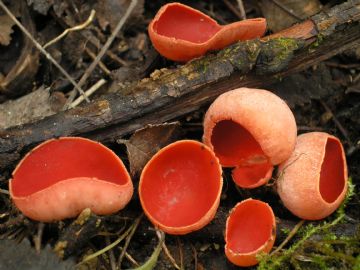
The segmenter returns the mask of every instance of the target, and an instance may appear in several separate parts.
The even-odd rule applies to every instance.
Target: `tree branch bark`
[[[268,84],[288,75],[298,72],[350,48],[360,40],[360,0],[350,0],[342,4],[334,7],[330,10],[314,16],[309,20],[261,40],[255,40],[240,42],[211,55],[190,62],[176,69],[155,71],[150,77],[126,86],[119,87],[117,93],[109,94],[100,99],[81,107],[62,112],[39,121],[35,123],[0,131],[0,170],[13,165],[29,148],[47,139],[62,136],[83,136],[107,143],[148,124],[154,124],[168,121],[196,110],[215,99],[219,95],[231,89],[242,87],[259,87]]]

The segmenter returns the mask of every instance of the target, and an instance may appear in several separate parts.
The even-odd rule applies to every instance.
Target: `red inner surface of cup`
[[[221,171],[215,156],[210,151],[200,144],[188,143],[185,142],[168,147],[150,161],[142,175],[140,195],[145,209],[151,216],[161,224],[171,227],[180,227],[193,224],[200,220],[210,209],[221,191]]]
[[[339,196],[342,192],[344,188],[346,180],[344,176],[344,162],[342,154],[342,149],[339,141],[332,138],[328,138],[326,143],[325,154],[321,168],[320,177],[320,192],[322,197],[326,202],[331,203],[335,201]]]
[[[214,148],[214,151],[219,159],[221,164],[224,166],[235,166],[242,165],[244,162],[248,165],[252,163],[261,163],[261,161],[266,162],[267,160],[259,144],[251,134],[244,128],[239,124],[231,120],[223,120],[216,123],[216,124],[212,132],[211,141]]]
[[[207,17],[196,12],[195,11],[185,7],[177,5],[172,5],[166,8],[166,9],[159,19],[154,25],[154,29],[158,34],[172,38],[180,39],[195,43],[203,43],[210,39],[213,35],[217,33],[221,28],[216,22]]]
[[[227,226],[227,247],[235,253],[247,253],[255,251],[267,242],[271,238],[273,226],[273,216],[271,211],[265,203],[255,200],[248,200],[238,205],[235,210],[232,211],[229,218]]]
[[[235,182],[241,187],[251,187],[255,185],[260,181],[258,180],[264,179],[266,178],[265,182],[267,182],[269,177],[268,176],[269,172],[270,174],[270,178],[273,169],[273,165],[269,162],[266,162],[258,164],[253,164],[250,166],[239,166],[235,168],[232,172],[232,175]]]
[[[111,150],[107,149],[102,145],[98,143],[83,139],[71,138],[62,138],[64,139],[55,140],[45,143],[31,152],[23,161],[17,169],[13,176],[12,185],[14,196],[27,196],[38,191],[46,188],[60,181],[78,177],[84,177],[95,178],[121,185],[125,184],[128,180],[127,172],[121,164],[120,161]]]

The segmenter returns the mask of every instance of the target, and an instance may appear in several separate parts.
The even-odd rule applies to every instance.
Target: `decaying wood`
[[[303,70],[332,56],[350,48],[360,40],[360,0],[352,0],[317,15],[305,22],[281,33],[281,37],[243,42],[235,44],[217,53],[190,62],[176,69],[155,71],[150,77],[126,86],[119,86],[117,93],[109,94],[98,100],[84,106],[66,111],[44,119],[36,123],[0,131],[0,169],[11,166],[23,152],[41,141],[54,137],[71,135],[87,137],[104,142],[113,141],[122,136],[146,125],[164,122],[186,114],[196,110],[213,100],[222,93],[238,87],[261,87],[278,79]],[[285,37],[296,37],[300,39],[283,38]]]

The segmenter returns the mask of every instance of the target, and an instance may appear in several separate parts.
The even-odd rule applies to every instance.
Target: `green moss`
[[[299,46],[298,47],[298,42],[296,39],[288,38],[276,38],[278,39],[274,39],[274,45],[277,49],[278,47],[277,54],[277,58],[281,61],[287,60],[289,56],[289,54],[292,54]]]
[[[315,51],[315,49],[319,46],[321,45],[324,40],[324,36],[322,34],[318,34],[315,41],[309,46],[309,51],[310,53]]]
[[[298,240],[291,245],[288,249],[273,255],[261,255],[259,258],[260,262],[257,269],[260,270],[266,270],[287,269],[291,264],[294,269],[329,269],[333,267],[340,269],[355,269],[360,270],[359,265],[360,261],[359,256],[355,259],[351,254],[359,254],[359,239],[360,232],[353,237],[338,237],[330,230],[336,225],[344,221],[346,205],[354,194],[354,187],[350,177],[348,191],[345,200],[333,216],[332,220],[322,222],[316,225],[310,223],[298,230]],[[309,240],[314,234],[321,236],[320,240]]]

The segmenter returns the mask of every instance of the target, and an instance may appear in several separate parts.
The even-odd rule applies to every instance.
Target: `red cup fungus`
[[[157,227],[169,234],[186,234],[199,229],[208,224],[214,217],[219,205],[222,186],[222,170],[217,158],[211,150],[205,145],[199,142],[190,140],[182,140],[171,144],[163,148],[157,153],[152,158],[146,165],[143,170],[140,178],[139,189],[139,195],[142,207],[149,220]]]
[[[68,218],[76,216],[85,208],[90,208],[94,213],[102,215],[113,213],[125,207],[133,195],[133,185],[129,175],[124,165],[118,156],[102,144],[88,139],[77,137],[63,137],[58,139],[51,139],[39,145],[26,155],[13,171],[13,177],[9,182],[10,195],[15,204],[25,216],[35,220],[46,222]]]
[[[220,25],[214,20],[205,14],[188,6],[178,3],[171,3],[163,6],[156,15],[149,25],[148,30],[150,38],[156,50],[165,57],[172,60],[184,62],[203,55],[208,51],[213,50],[218,50],[238,41],[258,38],[264,35],[266,28],[266,20],[262,18],[249,19],[229,24],[224,26]]]
[[[287,159],[291,154],[295,146],[297,130],[294,116],[289,108],[284,101],[274,94],[266,90],[243,88],[232,90],[221,95],[215,100],[206,113],[204,121],[204,131],[203,140],[206,145],[213,149],[222,166],[227,167],[235,167],[232,173],[233,179],[237,185],[243,188],[254,188],[267,183],[271,177],[273,169],[273,165],[277,165]]]
[[[325,218],[336,210],[344,199],[346,194],[348,184],[347,183],[348,174],[346,160],[344,150],[341,143],[338,138],[323,132],[310,132],[298,136],[296,147],[290,158],[279,166],[279,171],[277,185],[277,190],[280,197],[285,206],[295,215],[303,219],[312,220],[317,220]]]
[[[276,226],[274,213],[269,205],[261,201],[250,198],[239,203],[232,209],[227,219],[225,234],[225,253],[227,258],[235,265],[244,267],[256,265],[258,263],[256,256],[262,253],[269,253],[274,243],[276,234]]]

